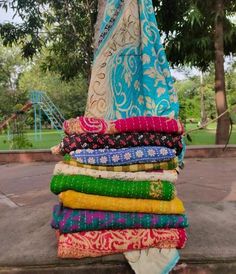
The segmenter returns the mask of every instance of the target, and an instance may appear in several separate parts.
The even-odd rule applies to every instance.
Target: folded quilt
[[[172,119],[167,117],[154,116],[148,117],[142,116],[120,119],[112,121],[108,121],[103,119],[86,117],[80,116],[82,117],[73,118],[65,121],[63,125],[65,133],[68,135],[76,133],[96,133],[103,134],[107,133],[109,134],[129,132],[154,132],[176,134],[182,134],[184,130],[183,126],[179,120]]]
[[[83,193],[115,197],[136,198],[145,199],[172,200],[176,195],[176,190],[175,185],[170,182],[160,180],[151,182],[149,181],[128,181],[112,179],[94,178],[90,176],[78,175],[54,175],[51,180],[50,186],[53,193],[58,194],[61,192],[68,190],[74,190]]]
[[[70,165],[91,169],[103,171],[122,172],[136,172],[140,171],[167,170],[172,170],[177,169],[178,165],[178,159],[176,158],[172,158],[172,159],[168,161],[149,163],[143,163],[127,165],[113,166],[91,165],[79,163],[79,162],[66,155],[65,158],[64,162]]]
[[[98,165],[115,166],[139,163],[143,163],[158,162],[167,161],[175,157],[175,151],[172,149],[156,146],[144,146],[142,147],[136,147],[117,149],[95,149],[97,150],[87,149],[78,150],[70,153],[71,157],[81,163],[85,164]]]
[[[145,180],[150,181],[164,180],[172,182],[176,182],[177,180],[177,171],[175,170],[156,170],[154,174],[154,172],[141,172],[143,171],[135,172],[118,172],[98,170],[94,170],[89,168],[77,167],[77,162],[75,161],[71,161],[71,166],[70,164],[66,164],[62,162],[57,163],[54,169],[54,175],[62,174],[67,175],[84,175],[91,176],[95,178],[101,178],[112,179],[132,181],[141,181]],[[75,162],[75,166],[73,165]]]
[[[90,133],[74,134],[67,136],[65,136],[60,144],[60,151],[64,154],[69,153],[78,149],[102,149],[115,148],[115,149],[128,147],[147,146],[162,146],[170,148],[175,149],[178,156],[181,153],[183,145],[182,144],[180,135],[162,134],[154,132],[145,132],[141,133],[135,132],[130,133],[114,134],[104,134]]]
[[[83,209],[100,210],[109,211],[132,212],[152,213],[161,214],[183,214],[185,210],[182,202],[180,199],[176,198],[170,201],[166,201],[145,199],[120,198],[103,196],[94,195],[77,192],[72,190],[68,190],[59,194],[59,198],[64,207],[68,207],[74,209]]]
[[[160,249],[165,248],[184,248],[187,238],[185,229],[174,229],[134,229],[112,230],[91,231],[63,234],[58,234],[58,256],[62,258],[72,258],[95,257],[118,253],[122,253],[128,251],[145,249],[155,247]]]
[[[82,210],[78,210],[66,208],[60,205],[55,205],[53,211],[53,217],[51,225],[54,229],[58,229],[62,233],[70,233],[82,231],[104,230],[109,229],[116,229],[139,228],[184,228],[188,226],[187,216],[183,215],[163,215],[153,214],[121,212],[103,211]]]

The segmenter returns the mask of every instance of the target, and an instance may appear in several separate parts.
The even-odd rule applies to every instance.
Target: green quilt
[[[91,194],[114,197],[136,198],[143,199],[170,200],[174,199],[176,195],[176,189],[174,184],[167,181],[163,181],[159,180],[154,182],[144,181],[128,181],[109,179],[100,178],[96,178],[88,176],[80,175],[65,175],[62,174],[58,175],[53,175],[51,182],[51,191],[56,194],[64,191],[71,190],[77,191],[83,193]]]

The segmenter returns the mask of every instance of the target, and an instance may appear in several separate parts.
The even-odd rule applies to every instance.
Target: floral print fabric
[[[138,163],[143,163],[156,162],[167,161],[175,157],[175,151],[171,149],[163,147],[153,146],[148,147],[137,147],[117,149],[100,149],[94,150],[88,149],[78,150],[70,153],[71,157],[80,163],[87,164],[96,165],[115,166],[131,164]]]
[[[62,258],[72,258],[95,257],[118,253],[122,253],[126,251],[145,249],[153,247],[160,248],[184,248],[187,238],[185,229],[181,228],[177,229],[173,228],[171,229],[133,229],[111,230],[90,231],[64,234],[58,233],[58,256]]]
[[[79,134],[74,134],[64,137],[60,145],[60,151],[64,154],[69,153],[78,149],[103,149],[114,148],[116,149],[128,147],[149,146],[162,146],[174,149],[176,150],[176,155],[180,154],[182,150],[181,135],[162,134],[154,132],[144,132],[142,133],[134,132],[131,133],[111,134],[85,133]]]
[[[178,117],[179,109],[177,94],[174,88],[169,66],[161,40],[156,20],[155,14],[151,0],[110,0],[106,2],[106,7],[100,30],[97,48],[95,53],[90,84],[88,94],[87,106],[85,112],[87,116],[109,119],[114,119],[138,116],[159,116]]]

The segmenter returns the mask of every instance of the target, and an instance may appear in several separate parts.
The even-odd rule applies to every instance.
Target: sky
[[[16,16],[13,20],[14,13],[12,9],[8,9],[8,11],[7,13],[4,9],[0,8],[0,23],[7,22],[13,22],[17,23],[21,22],[20,18]]]

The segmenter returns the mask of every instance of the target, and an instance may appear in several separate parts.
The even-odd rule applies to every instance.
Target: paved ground
[[[28,164],[0,165],[0,273],[92,273],[110,273],[111,269],[117,273],[132,273],[125,262],[122,255],[105,257],[92,260],[86,259],[77,261],[69,260],[59,260],[56,256],[56,240],[53,232],[50,228],[50,222],[52,207],[57,201],[57,197],[49,192],[49,183],[55,163],[32,163]],[[187,159],[185,169],[181,172],[177,186],[179,197],[183,199],[189,218],[190,226],[188,230],[189,240],[186,248],[181,252],[182,266],[173,273],[205,273],[219,273],[236,274],[236,268],[236,158],[216,159]],[[201,272],[200,264],[205,264],[205,272]],[[214,270],[218,263],[218,271]],[[187,264],[189,269],[184,269]]]

